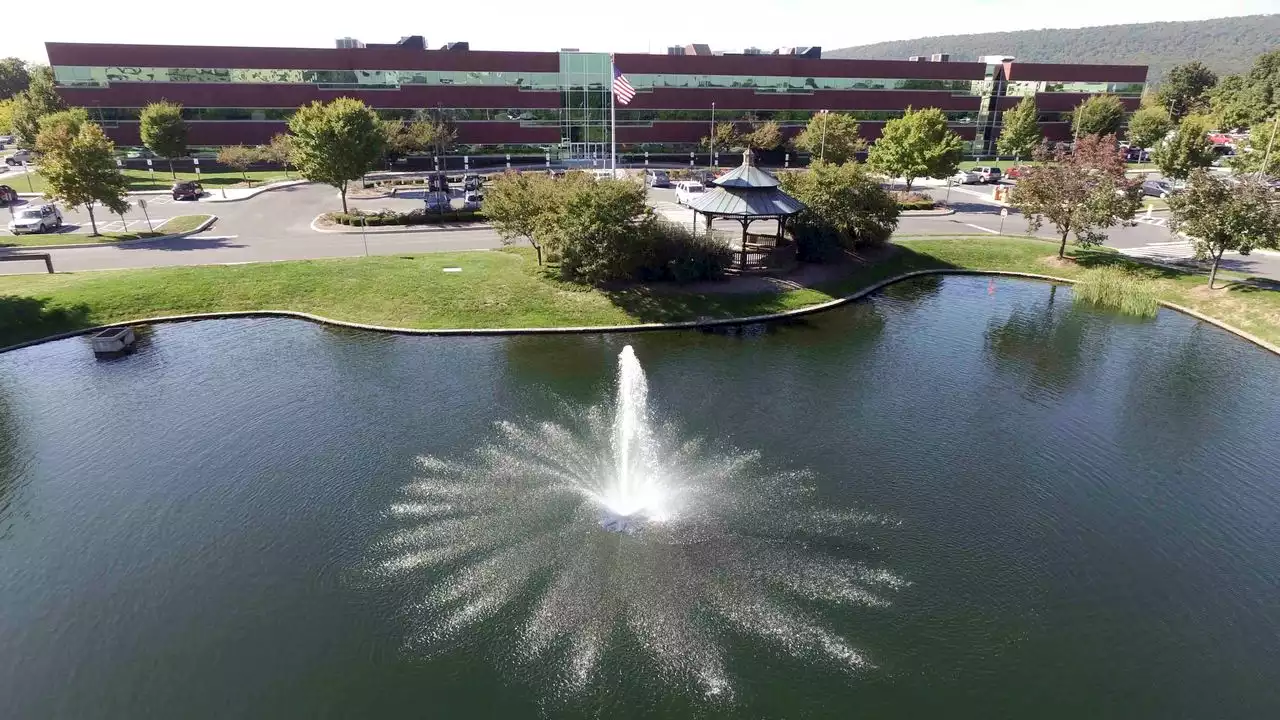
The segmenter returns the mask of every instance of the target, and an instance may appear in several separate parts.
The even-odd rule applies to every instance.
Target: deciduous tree
[[[1126,110],[1120,99],[1113,95],[1095,95],[1081,102],[1072,112],[1072,121],[1073,133],[1076,137],[1116,135],[1124,124]]]
[[[714,150],[716,154],[724,153],[742,149],[745,145],[744,139],[733,123],[717,123],[712,127],[712,136],[704,136],[700,142],[700,146],[709,150]]]
[[[867,159],[871,168],[892,178],[904,177],[908,192],[916,178],[927,177],[940,179],[949,177],[956,172],[963,152],[964,143],[958,135],[948,129],[946,118],[941,109],[933,108],[914,110],[908,107],[903,117],[887,121],[880,137],[872,146]]]
[[[1242,75],[1234,75],[1223,78],[1211,93],[1211,104],[1219,129],[1244,128],[1259,124],[1280,113],[1280,50],[1275,50],[1258,56],[1249,72]]]
[[[140,133],[143,144],[155,154],[168,160],[172,178],[177,178],[173,165],[173,159],[185,155],[187,148],[188,127],[182,116],[182,105],[164,101],[149,103],[142,111],[140,117]]]
[[[52,70],[44,66],[36,66],[30,69],[30,81],[27,90],[14,96],[14,102],[12,106],[12,128],[19,146],[25,148],[34,148],[40,131],[40,119],[48,115],[65,109],[65,104],[55,90]]]
[[[576,177],[558,180],[543,173],[509,171],[492,179],[485,188],[484,213],[505,245],[523,237],[535,249],[539,266],[543,263],[544,242],[552,239],[556,216],[561,209],[562,185],[572,184],[579,174],[571,173]]]
[[[344,214],[348,211],[346,198],[349,181],[358,179],[374,167],[383,155],[386,139],[382,126],[376,114],[361,101],[348,98],[338,98],[326,104],[316,101],[302,107],[290,118],[289,125],[294,147],[293,160],[301,175],[309,180],[330,184],[339,190]]]
[[[817,161],[804,172],[789,172],[780,174],[780,182],[786,192],[805,204],[805,209],[793,221],[793,232],[799,240],[803,234],[833,238],[840,247],[851,248],[858,244],[882,243],[888,240],[898,223],[899,209],[896,201],[862,165],[852,161],[840,164]],[[822,259],[820,253],[810,259]]]
[[[16,57],[0,58],[0,100],[8,99],[27,89],[30,81],[30,76],[26,62]]]
[[[1222,255],[1228,250],[1247,255],[1254,249],[1280,247],[1280,208],[1273,204],[1273,195],[1269,188],[1251,178],[1245,178],[1233,186],[1206,170],[1200,169],[1193,173],[1185,191],[1171,196],[1168,201],[1171,213],[1168,225],[1171,233],[1183,235],[1192,241],[1197,259],[1212,261],[1208,287],[1213,288]]]
[[[279,165],[284,169],[287,179],[289,176],[289,167],[291,163],[292,145],[291,135],[283,133],[277,133],[272,138],[269,144],[258,147],[259,154],[265,160]]]
[[[1140,148],[1153,148],[1166,137],[1174,125],[1165,107],[1158,105],[1149,105],[1138,110],[1130,117],[1127,133],[1127,137],[1132,146]]]
[[[1038,165],[1028,169],[1012,192],[1011,203],[1028,218],[1029,231],[1038,230],[1047,221],[1055,227],[1061,238],[1058,256],[1063,258],[1069,234],[1074,233],[1078,244],[1084,246],[1099,245],[1107,238],[1104,229],[1132,219],[1141,203],[1141,183],[1125,178],[1125,166],[1113,136],[1084,136],[1076,142],[1072,153],[1060,148],[1051,152],[1043,148],[1037,152]]]
[[[0,100],[0,133],[8,134],[12,132],[13,124],[13,116],[15,101],[16,100],[12,98]]]
[[[1182,119],[1173,134],[1155,147],[1153,160],[1165,176],[1173,179],[1186,180],[1195,169],[1209,167],[1217,157],[1208,138],[1211,120],[1207,116],[1191,115]]]
[[[866,150],[867,144],[865,139],[861,137],[858,122],[849,114],[828,112],[814,114],[804,130],[792,140],[796,148],[809,153],[820,160],[838,164],[854,159],[858,153]]]
[[[1165,75],[1160,84],[1157,95],[1158,101],[1162,107],[1166,108],[1172,120],[1177,123],[1188,114],[1206,112],[1209,108],[1209,100],[1210,92],[1218,82],[1218,76],[1202,63],[1197,60],[1183,64],[1174,66]]]
[[[1030,157],[1043,140],[1043,134],[1038,121],[1038,110],[1033,96],[1027,95],[1012,109],[1004,112],[1002,117],[1003,128],[996,145],[1000,155],[1012,155],[1019,159],[1024,156]]]
[[[783,139],[780,127],[777,122],[770,120],[755,125],[752,131],[745,138],[746,142],[752,149],[761,150],[773,150],[782,145]]]
[[[1280,114],[1270,121],[1253,126],[1250,130],[1248,138],[1237,145],[1237,152],[1229,160],[1230,166],[1238,173],[1261,173],[1270,177],[1280,173]]]
[[[257,148],[240,145],[222,147],[219,151],[217,157],[218,162],[241,172],[245,181],[252,187],[252,182],[247,175],[247,170],[252,164],[261,160],[262,156]]]
[[[96,202],[114,213],[123,214],[129,207],[126,197],[127,180],[115,165],[113,144],[98,125],[89,121],[83,110],[76,109],[52,114],[42,119],[35,149],[42,155],[39,173],[45,178],[47,185],[46,196],[70,207],[84,206],[89,214],[93,235],[98,235],[94,210]]]

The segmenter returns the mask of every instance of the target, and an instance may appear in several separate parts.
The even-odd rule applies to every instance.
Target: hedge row
[[[935,202],[931,200],[915,200],[903,201],[901,199],[898,203],[900,210],[931,210],[935,208]]]
[[[359,226],[363,223],[367,227],[421,225],[448,223],[473,223],[486,221],[481,210],[458,210],[443,212],[427,212],[423,210],[414,210],[406,213],[383,211],[375,213],[329,213],[326,217],[333,222],[342,225]]]

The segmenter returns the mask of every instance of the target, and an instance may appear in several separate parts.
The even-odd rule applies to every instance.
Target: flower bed
[[[385,210],[372,213],[357,212],[345,213],[328,213],[324,217],[335,224],[354,226],[364,225],[368,227],[422,225],[450,223],[474,223],[486,221],[481,210],[454,210],[443,212],[428,212],[424,210],[415,210],[403,213]]]
[[[922,193],[910,192],[895,192],[893,194],[900,210],[933,210],[936,206],[936,201],[929,196]]]

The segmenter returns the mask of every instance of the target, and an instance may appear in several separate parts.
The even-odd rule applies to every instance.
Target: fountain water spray
[[[850,554],[847,548],[865,546],[865,534],[889,523],[868,514],[834,507],[818,497],[806,473],[767,471],[755,453],[711,446],[653,418],[644,371],[630,345],[618,357],[616,398],[612,407],[565,408],[559,422],[497,423],[494,440],[462,460],[419,457],[420,474],[388,512],[400,527],[381,539],[375,571],[381,579],[403,581],[413,622],[408,643],[415,651],[439,652],[485,636],[502,638],[513,669],[528,667],[530,679],[543,677],[547,667],[559,667],[564,682],[555,685],[557,695],[566,697],[590,686],[621,628],[629,637],[625,662],[637,672],[649,668],[655,681],[678,683],[720,703],[734,694],[726,659],[731,644],[749,636],[795,658],[859,672],[870,665],[864,654],[829,626],[829,618],[887,605],[882,593],[902,584],[893,574]]]

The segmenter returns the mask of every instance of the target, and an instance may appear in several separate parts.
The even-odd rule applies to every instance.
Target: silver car
[[[21,234],[50,232],[61,227],[63,221],[61,213],[55,206],[49,204],[25,207],[16,211],[12,221],[8,223],[8,229],[15,235]]]

